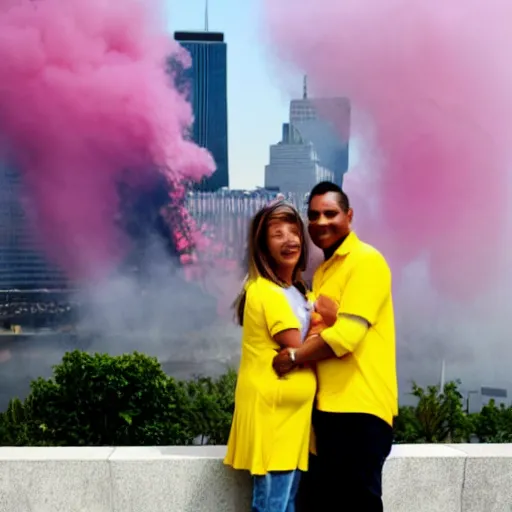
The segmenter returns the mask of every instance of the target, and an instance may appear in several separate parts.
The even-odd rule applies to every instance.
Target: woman
[[[280,201],[262,209],[252,220],[249,236],[247,281],[236,303],[238,320],[243,327],[241,360],[235,398],[235,409],[225,463],[236,469],[247,470],[253,475],[252,512],[294,512],[301,471],[307,470],[311,425],[311,416],[316,387],[316,376],[311,368],[298,368],[280,379],[271,367],[276,351],[286,347],[299,347],[307,334],[310,322],[310,311],[301,278],[307,259],[304,226],[299,214],[292,206]]]

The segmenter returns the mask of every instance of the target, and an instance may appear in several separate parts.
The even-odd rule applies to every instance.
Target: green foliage
[[[102,354],[90,355],[79,350],[65,355],[61,363],[54,367],[53,377],[49,379],[38,379],[31,384],[31,392],[24,402],[12,400],[6,412],[0,415],[0,442],[4,445],[67,446],[191,445],[199,434],[217,442],[223,442],[233,405],[235,374],[229,373],[216,381],[209,379],[198,379],[189,383],[178,381],[167,376],[156,359],[139,353],[117,356]]]
[[[494,401],[490,401],[478,414],[468,414],[464,411],[463,398],[459,390],[459,382],[448,382],[441,393],[439,386],[433,386],[422,388],[413,383],[412,394],[417,400],[417,405],[413,407],[401,407],[394,426],[396,443],[453,443],[468,442],[473,439],[487,443],[507,443],[512,442],[512,407],[507,407],[503,405],[497,406]]]
[[[474,432],[481,442],[490,443],[508,443],[512,442],[512,408],[506,407],[502,404],[498,407],[492,399],[487,405],[483,407],[480,413],[473,418]]]
[[[139,353],[117,356],[102,354],[91,355],[80,351],[65,354],[61,363],[54,367],[53,378],[32,381],[30,394],[23,402],[18,399],[11,400],[6,411],[0,414],[0,446],[100,446],[155,445],[225,444],[228,439],[234,407],[236,372],[230,371],[218,378],[198,377],[187,382],[179,381],[167,376],[156,359]],[[394,426],[396,443],[453,443],[466,442],[475,437],[482,442],[504,443],[512,442],[512,407],[498,406],[492,401],[477,414],[465,413],[458,382],[448,382],[441,391],[438,386],[421,387],[413,383],[411,394],[416,398],[416,406],[401,406]]]
[[[417,443],[419,438],[420,425],[416,417],[416,411],[414,407],[410,406],[404,406],[399,408],[399,413],[394,422],[394,442],[397,444],[406,444]]]
[[[215,380],[203,377],[192,380],[187,385],[188,392],[191,402],[191,407],[195,429],[196,436],[201,438],[201,444],[219,445],[226,444],[228,439],[234,408],[234,397],[237,374],[231,369],[228,373]]]
[[[19,399],[15,398],[10,401],[6,411],[0,414],[0,440],[2,440],[2,445],[14,446],[19,445],[24,445],[28,444],[28,440],[27,429],[25,419],[25,409],[23,404]]]
[[[457,382],[448,382],[441,391],[437,385],[423,388],[414,383],[412,387],[412,395],[417,398],[417,407],[402,407],[395,423],[395,437],[397,443],[456,443],[468,441],[471,431],[471,423],[463,408],[462,396],[459,391]]]

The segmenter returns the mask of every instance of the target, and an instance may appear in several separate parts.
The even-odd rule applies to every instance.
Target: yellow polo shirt
[[[338,314],[348,314],[364,318],[370,326],[361,342],[355,347],[345,347],[338,331],[338,322],[333,326],[324,330],[321,335],[339,357],[319,362],[317,368],[318,379],[317,410],[329,412],[364,413],[375,415],[392,425],[394,416],[398,415],[398,396],[396,366],[395,331],[391,284],[391,272],[383,256],[373,247],[359,240],[355,233],[351,232],[332,257],[319,266],[313,278],[313,296],[325,295],[340,303]]]

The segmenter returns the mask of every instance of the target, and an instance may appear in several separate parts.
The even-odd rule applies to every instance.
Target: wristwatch
[[[297,362],[296,361],[296,349],[290,348],[288,351],[290,357],[290,361],[293,363]]]

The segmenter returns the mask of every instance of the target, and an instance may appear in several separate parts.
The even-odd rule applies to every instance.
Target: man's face
[[[314,244],[321,249],[325,250],[335,245],[350,232],[350,226],[352,221],[353,213],[351,208],[345,213],[340,205],[340,198],[338,192],[328,192],[324,195],[312,196],[308,211],[308,217],[309,223],[308,227],[309,233]]]

